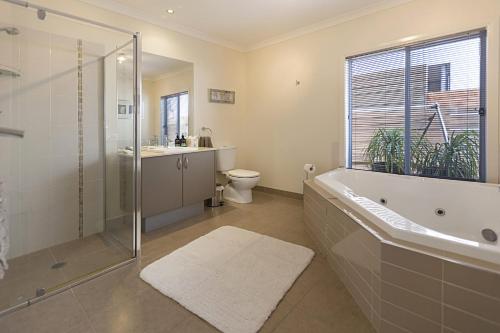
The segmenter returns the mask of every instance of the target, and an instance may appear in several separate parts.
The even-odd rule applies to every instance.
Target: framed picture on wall
[[[209,89],[209,102],[213,103],[234,104],[235,104],[235,91],[231,91],[216,89]]]

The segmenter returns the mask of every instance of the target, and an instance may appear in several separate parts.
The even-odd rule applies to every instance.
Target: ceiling
[[[176,73],[188,68],[191,68],[192,64],[191,63],[165,57],[143,52],[142,57],[142,66],[141,71],[144,79],[154,79],[165,75],[171,73]]]
[[[288,39],[305,33],[321,29],[351,19],[406,2],[411,0],[210,0],[82,0],[82,1],[123,14],[148,21],[154,24],[243,51],[247,51]],[[173,15],[166,13],[167,8],[176,11]]]

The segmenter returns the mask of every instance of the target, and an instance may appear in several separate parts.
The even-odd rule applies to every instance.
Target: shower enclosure
[[[16,0],[1,0],[0,5],[0,314],[31,303],[113,268],[133,260],[136,256],[136,222],[139,217],[139,199],[136,189],[139,181],[140,159],[137,155],[140,123],[140,35],[107,26]]]

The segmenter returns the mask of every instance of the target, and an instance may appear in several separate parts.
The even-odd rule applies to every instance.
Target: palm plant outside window
[[[485,181],[485,167],[485,31],[481,30],[413,45],[347,58],[346,64],[347,118],[347,166],[351,168],[410,175],[478,181]]]

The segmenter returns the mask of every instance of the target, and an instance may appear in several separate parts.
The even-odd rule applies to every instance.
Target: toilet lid
[[[240,169],[236,169],[228,172],[228,175],[233,177],[242,178],[254,178],[260,176],[260,173],[255,171]]]

